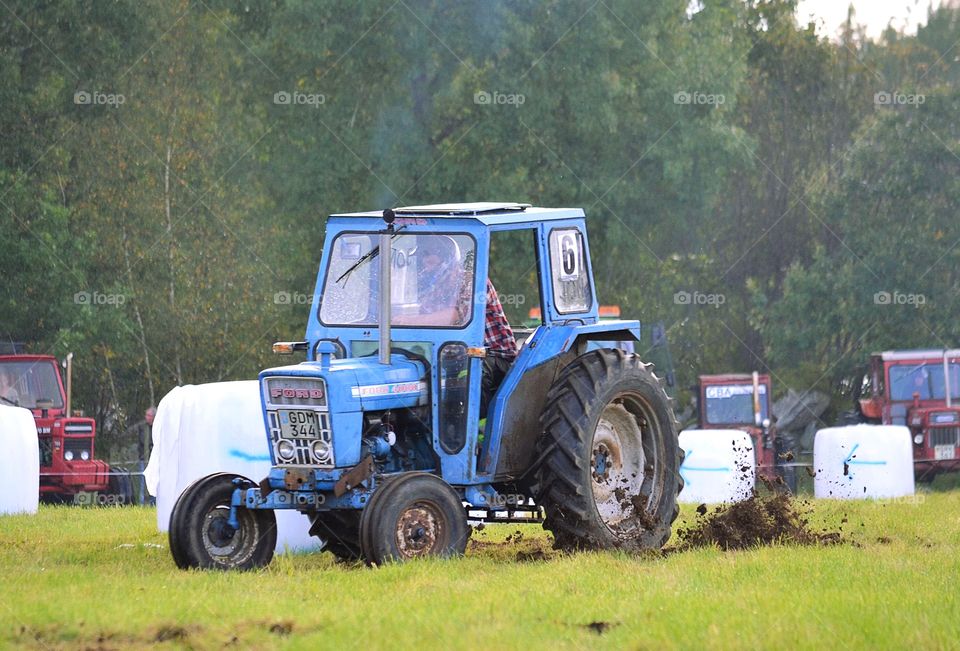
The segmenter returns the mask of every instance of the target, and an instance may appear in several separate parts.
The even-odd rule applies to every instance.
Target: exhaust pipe
[[[759,375],[757,371],[753,371],[752,375],[753,389],[753,404],[755,425],[759,428],[762,424],[762,415],[759,391]]]
[[[379,305],[379,360],[381,364],[389,365],[391,353],[391,267],[392,248],[391,244],[394,231],[393,224],[395,217],[393,209],[385,209],[383,213],[383,219],[386,224],[386,229],[380,232],[379,253],[380,260]]]
[[[944,349],[943,358],[943,365],[945,385],[946,407],[949,408],[952,406],[952,402],[951,398],[952,390],[950,382],[949,364],[948,357],[949,349]]]
[[[65,361],[66,375],[66,409],[65,413],[66,417],[72,417],[72,365],[73,353],[69,352],[66,357]]]

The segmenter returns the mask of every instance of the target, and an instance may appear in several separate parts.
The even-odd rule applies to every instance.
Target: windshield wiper
[[[9,399],[4,396],[0,396],[0,400],[1,400],[12,406],[19,407],[20,405],[16,402]]]
[[[367,261],[375,257],[379,254],[379,244],[366,254],[360,258],[339,277],[335,282],[339,283],[346,278],[357,268]],[[400,231],[406,228],[406,223],[395,230],[391,238],[391,241],[396,238]]]

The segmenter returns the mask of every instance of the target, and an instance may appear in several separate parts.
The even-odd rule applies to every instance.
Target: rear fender
[[[640,341],[640,325],[638,321],[604,321],[592,324],[543,325],[537,328],[520,353],[491,402],[485,430],[486,440],[478,469],[480,478],[496,481],[512,481],[525,472],[532,460],[533,453],[540,431],[539,418],[546,404],[546,395],[560,371],[577,357],[585,352],[589,341]]]

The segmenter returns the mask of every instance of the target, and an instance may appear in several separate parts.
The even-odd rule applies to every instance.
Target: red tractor
[[[930,481],[939,473],[960,470],[960,407],[954,403],[960,402],[960,350],[905,350],[876,353],[871,356],[869,367],[857,395],[857,420],[871,424],[902,425],[910,429],[913,441],[915,475],[918,481]]]
[[[772,385],[769,375],[754,372],[750,374],[701,375],[698,380],[699,429],[739,429],[750,434],[755,449],[758,475],[782,474],[783,469],[778,462],[778,455],[786,451],[779,450],[776,429],[771,423],[770,406],[772,395]],[[792,477],[784,477],[790,485]]]
[[[33,414],[37,427],[40,457],[40,495],[42,499],[59,500],[72,499],[80,493],[106,491],[110,485],[110,465],[94,459],[94,443],[96,426],[94,419],[71,414],[71,369],[72,353],[66,359],[67,380],[65,389],[56,357],[46,355],[12,354],[0,356],[0,403],[29,409]]]

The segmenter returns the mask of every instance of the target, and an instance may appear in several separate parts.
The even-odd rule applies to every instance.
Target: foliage
[[[771,370],[783,385],[803,389],[851,374],[867,350],[885,347],[956,345],[956,154],[954,44],[960,31],[960,9],[938,8],[915,36],[890,32],[873,42],[851,21],[834,41],[795,21],[795,0],[538,3],[449,3],[432,0],[315,3],[307,0],[90,2],[8,0],[0,33],[0,247],[0,335],[59,355],[76,352],[75,398],[118,446],[147,408],[177,384],[249,378],[267,363],[270,341],[301,337],[310,303],[327,213],[431,202],[505,199],[586,209],[599,294],[603,304],[620,304],[624,317],[666,322],[682,389],[707,372]],[[509,285],[511,319],[524,319],[537,288],[521,243],[501,242],[494,258],[496,283]],[[922,294],[930,300],[919,309],[878,311],[870,302],[876,290]],[[924,94],[925,104],[885,106],[875,96],[882,93]],[[685,295],[714,297],[708,304],[682,300]]]

